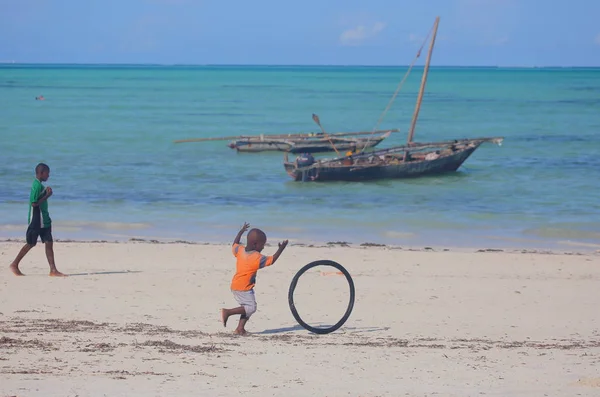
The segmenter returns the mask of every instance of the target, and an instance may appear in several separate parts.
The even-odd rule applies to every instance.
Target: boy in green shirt
[[[51,220],[48,210],[48,200],[53,193],[51,187],[45,187],[41,184],[49,179],[50,167],[42,162],[35,167],[36,178],[33,182],[29,202],[29,214],[28,219],[29,225],[26,234],[26,243],[22,248],[10,267],[11,271],[18,276],[25,276],[19,269],[19,264],[23,257],[37,244],[38,236],[45,245],[46,254],[50,268],[50,276],[59,277],[63,277],[67,276],[57,270],[54,259],[53,244],[53,240],[51,232]]]

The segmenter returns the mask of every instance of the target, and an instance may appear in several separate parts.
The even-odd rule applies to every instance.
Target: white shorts
[[[257,308],[257,304],[255,298],[254,289],[246,291],[231,290],[237,302],[245,309],[246,317],[250,318],[251,315],[256,312]]]

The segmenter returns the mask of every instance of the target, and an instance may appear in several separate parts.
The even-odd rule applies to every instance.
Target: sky
[[[35,63],[179,64],[290,65],[408,65],[439,15],[440,20],[432,66],[600,66],[600,0],[342,0],[219,0],[0,0],[0,62]]]

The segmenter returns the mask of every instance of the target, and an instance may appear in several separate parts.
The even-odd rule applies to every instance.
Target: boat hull
[[[387,179],[398,179],[413,178],[430,175],[437,175],[457,171],[458,169],[480,145],[478,144],[474,146],[465,148],[451,154],[445,155],[433,160],[422,160],[405,162],[400,161],[396,164],[366,165],[329,165],[310,167],[304,169],[300,168],[296,168],[294,163],[290,162],[283,163],[286,171],[295,181],[314,181],[318,182],[335,181],[361,181]]]

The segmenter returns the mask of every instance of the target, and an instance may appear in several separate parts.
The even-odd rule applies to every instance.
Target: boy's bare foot
[[[248,333],[247,332],[245,329],[241,330],[236,329],[234,332],[234,334],[242,336],[247,336]]]
[[[62,273],[57,270],[51,270],[49,274],[50,277],[66,277],[68,276]]]
[[[13,264],[10,265],[9,268],[14,275],[19,276],[26,276],[19,270],[18,266],[13,263]]]
[[[221,314],[223,326],[226,327],[226,324],[229,316],[227,315],[226,314],[226,309],[221,309]]]

